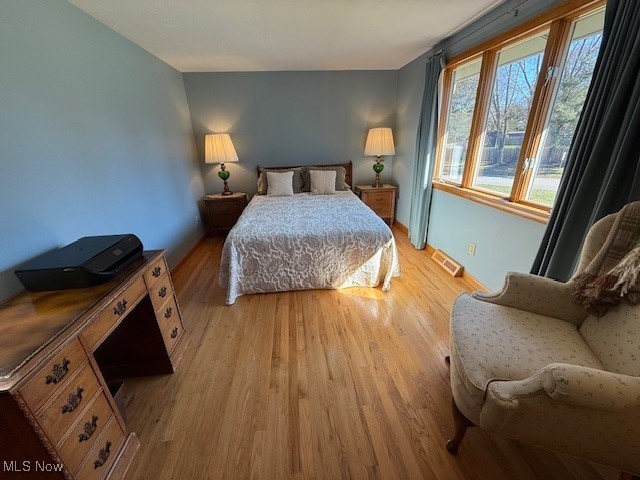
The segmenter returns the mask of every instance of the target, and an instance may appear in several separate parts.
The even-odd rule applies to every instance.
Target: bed
[[[222,252],[219,277],[220,286],[227,289],[226,304],[231,306],[239,296],[249,294],[314,289],[336,289],[357,286],[373,287],[381,285],[386,292],[390,287],[391,278],[399,274],[398,254],[391,229],[349,189],[330,195],[315,195],[305,192],[289,196],[278,197],[255,195],[227,237]],[[351,163],[326,165],[321,167],[343,166],[346,170],[346,183],[351,187]],[[274,170],[283,170],[290,167],[275,167]]]

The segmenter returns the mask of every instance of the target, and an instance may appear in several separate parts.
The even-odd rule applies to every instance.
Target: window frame
[[[564,56],[571,40],[573,22],[586,15],[604,7],[606,0],[572,0],[472,48],[448,60],[442,76],[442,91],[433,182],[435,188],[542,223],[547,223],[552,207],[526,199],[527,189],[533,179],[534,167],[524,162],[535,158],[541,145],[546,121],[553,105],[554,93],[562,71]],[[513,185],[510,193],[503,195],[474,186],[473,182],[479,165],[479,153],[482,146],[483,134],[500,51],[539,33],[549,29],[548,36],[519,155],[515,170]],[[482,59],[475,104],[461,182],[439,178],[444,142],[447,132],[447,119],[455,69],[478,59]],[[551,67],[554,71],[550,77],[547,73]]]

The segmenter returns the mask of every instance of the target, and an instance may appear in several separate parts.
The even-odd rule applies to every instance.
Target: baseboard
[[[473,286],[475,290],[480,290],[489,291],[489,289],[480,282],[474,277],[468,273],[467,269],[465,268],[462,273],[462,277],[461,278],[465,280]],[[435,248],[428,244],[427,243],[426,248],[427,255],[428,254],[430,258],[436,250]]]
[[[180,261],[178,261],[174,267],[170,269],[172,275],[179,270],[194,253],[196,250],[200,245],[207,237],[203,235],[189,251]]]
[[[400,222],[396,220],[395,222],[394,220],[394,225],[397,229],[401,231],[405,234],[408,235],[408,229],[405,225]]]

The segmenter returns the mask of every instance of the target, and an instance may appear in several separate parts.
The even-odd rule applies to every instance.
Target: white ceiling
[[[182,72],[211,71],[345,70],[398,69],[503,0],[67,0],[90,15]]]

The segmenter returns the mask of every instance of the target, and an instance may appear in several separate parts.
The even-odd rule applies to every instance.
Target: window
[[[532,167],[532,179],[526,191],[525,199],[551,207],[553,203],[564,167],[569,148],[589,87],[602,37],[602,26],[604,19],[604,10],[587,16],[575,22],[570,43],[565,56],[560,77],[542,134],[542,140],[535,157]]]
[[[491,43],[469,55],[452,59],[443,76],[444,94],[441,113],[435,187],[516,212],[529,212],[531,218],[545,221],[554,202],[571,143],[592,77],[601,42],[604,19],[603,2],[571,12],[558,13],[556,17],[514,34],[509,40]]]
[[[461,184],[464,162],[468,145],[480,73],[481,59],[459,67],[453,71],[452,89],[447,116],[447,122],[445,130],[443,158],[440,164],[440,177],[454,183]]]
[[[541,68],[548,32],[545,31],[507,48],[499,52],[482,135],[483,139],[480,151],[478,165],[472,186],[509,197],[514,181],[515,173],[532,104],[537,79]]]

